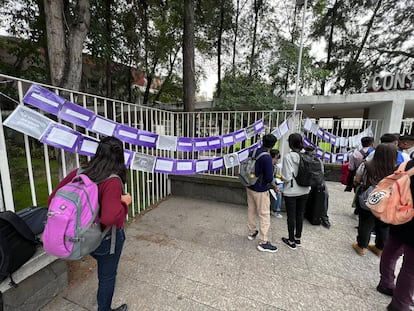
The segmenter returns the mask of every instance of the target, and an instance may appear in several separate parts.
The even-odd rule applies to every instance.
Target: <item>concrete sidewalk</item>
[[[293,251],[282,244],[281,237],[287,236],[286,214],[283,219],[271,218],[271,241],[279,248],[276,254],[258,252],[256,248],[257,241],[248,241],[247,236],[246,219],[247,215],[246,206],[235,205],[177,197],[172,197],[134,221],[126,228],[127,238],[120,265],[113,307],[127,302],[130,311],[169,310],[320,310],[384,310],[391,299],[375,291],[379,278],[379,258],[369,251],[366,257],[357,256],[351,246],[356,236],[357,219],[351,207],[352,194],[343,192],[344,186],[338,183],[328,182],[330,197],[329,215],[333,226],[328,230],[321,226],[312,226],[305,219],[302,241],[303,247]],[[42,310],[49,311],[96,310],[95,298],[97,285],[96,271],[92,271],[72,284]]]

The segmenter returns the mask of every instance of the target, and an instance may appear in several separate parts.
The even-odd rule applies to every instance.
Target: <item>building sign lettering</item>
[[[414,89],[414,73],[397,73],[399,74],[381,76],[379,75],[375,75],[369,79],[368,84],[368,88],[367,86],[368,91],[372,91],[393,90],[407,90]]]

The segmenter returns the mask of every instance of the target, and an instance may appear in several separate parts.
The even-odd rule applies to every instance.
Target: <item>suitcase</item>
[[[25,221],[25,222],[34,234],[37,235],[41,234],[44,230],[47,219],[48,208],[32,206],[19,211],[16,214]]]
[[[320,225],[321,223],[321,217],[324,211],[325,207],[325,189],[323,188],[312,188],[312,190],[310,191],[306,205],[305,214],[305,218],[313,225]]]

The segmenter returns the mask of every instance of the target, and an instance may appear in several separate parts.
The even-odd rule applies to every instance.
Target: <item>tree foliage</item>
[[[262,106],[271,108],[279,99],[269,94],[286,95],[295,92],[300,35],[303,30],[304,40],[300,94],[316,94],[351,93],[365,91],[368,78],[375,73],[405,71],[411,71],[413,67],[414,51],[414,0],[319,0],[309,1],[309,8],[304,8],[302,1],[238,0],[184,1],[148,0],[79,0],[75,1],[9,0],[0,2],[0,14],[5,17],[1,21],[11,37],[0,41],[0,47],[10,58],[0,60],[0,71],[4,73],[43,82],[75,88],[79,79],[69,75],[73,66],[73,38],[80,35],[80,27],[86,25],[82,4],[90,6],[89,12],[91,21],[81,45],[76,44],[76,50],[82,50],[99,73],[96,78],[98,87],[96,93],[112,97],[123,95],[122,99],[133,100],[139,96],[140,102],[149,105],[159,101],[183,103],[187,95],[194,93],[201,78],[207,74],[208,62],[215,62],[217,82],[215,97],[221,109],[255,109]],[[47,15],[43,12],[52,5],[62,5],[64,27],[60,31],[64,44],[59,53],[51,53],[47,48]],[[194,13],[194,30],[190,31],[194,39],[194,63],[183,57],[183,45],[191,43],[184,36],[184,4],[192,6]],[[129,87],[132,82],[131,68],[144,72],[148,85],[143,93],[133,93]],[[162,84],[157,94],[150,94],[149,89],[153,79],[162,79]],[[49,62],[62,66],[59,71],[49,70]],[[192,79],[184,79],[184,66],[191,71]],[[301,30],[301,18],[305,9],[306,17],[305,28]],[[57,61],[56,56],[64,53],[66,61]],[[119,94],[122,84],[128,91]],[[237,94],[247,95],[248,101]]]

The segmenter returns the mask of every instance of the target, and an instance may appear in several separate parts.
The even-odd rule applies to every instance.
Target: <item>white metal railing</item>
[[[0,210],[16,210],[32,205],[44,205],[48,196],[58,183],[58,156],[63,164],[63,175],[67,174],[68,169],[64,166],[66,156],[65,152],[50,147],[34,139],[3,126],[3,121],[18,104],[23,105],[22,100],[26,92],[34,82],[0,74],[0,102],[1,106],[0,131],[0,173],[1,179]],[[292,111],[228,111],[172,112],[121,101],[36,83],[49,89],[68,100],[116,122],[162,135],[168,135],[180,137],[207,137],[228,134],[251,125],[261,118],[265,126],[265,133],[271,132],[291,116]],[[132,195],[131,218],[170,194],[170,182],[167,174],[129,170],[127,190]],[[194,152],[184,152],[161,150],[124,143],[125,148],[133,151],[166,158],[185,159],[200,159],[217,157],[243,149],[257,142],[261,137],[257,135],[249,139],[231,146],[213,150]],[[348,136],[353,135],[371,125],[374,135],[378,135],[381,123],[379,120],[365,120],[351,126],[341,126],[346,123],[336,120],[330,127],[321,120],[314,121],[336,136]],[[238,166],[208,173],[210,174],[233,177],[237,176]],[[98,135],[78,126],[68,124],[75,130],[99,139]],[[283,154],[288,151],[285,136],[277,146]],[[82,156],[76,155],[76,166],[88,159]],[[318,137],[311,137],[314,144],[319,145]],[[30,197],[30,202],[22,201],[21,196]],[[332,145],[329,152],[339,152]],[[303,115],[298,112],[299,121]],[[20,193],[22,187],[25,193]]]

